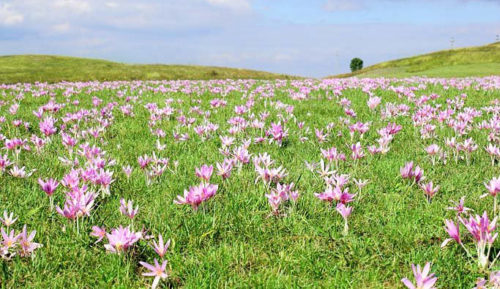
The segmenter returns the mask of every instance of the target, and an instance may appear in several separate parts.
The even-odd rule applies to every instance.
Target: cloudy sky
[[[253,0],[0,0],[0,55],[13,54],[52,54],[100,58],[129,63],[162,63],[212,65],[249,68],[298,75],[318,77],[348,71],[350,58],[361,57],[367,65],[383,61],[437,50],[450,48],[450,39],[455,38],[454,47],[481,45],[493,42],[500,31],[500,0]]]

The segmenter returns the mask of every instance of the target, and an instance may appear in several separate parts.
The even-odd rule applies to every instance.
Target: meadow
[[[497,195],[500,191],[500,76],[459,78],[358,78],[311,80],[204,80],[81,82],[0,84],[0,134],[2,146],[0,161],[0,214],[1,218],[0,281],[2,288],[271,288],[487,288],[499,287],[500,263],[496,259],[500,251],[500,242],[497,238]]]

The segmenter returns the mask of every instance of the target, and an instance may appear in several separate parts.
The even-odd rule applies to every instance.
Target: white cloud
[[[105,6],[109,7],[110,8],[114,8],[118,7],[118,3],[114,2],[105,2]]]
[[[10,26],[22,23],[24,20],[24,15],[12,9],[12,6],[8,4],[4,4],[0,5],[0,25]]]
[[[82,13],[89,12],[91,9],[90,5],[87,1],[79,0],[56,0],[53,5],[57,8],[64,8],[77,13]]]
[[[71,28],[71,25],[68,23],[60,23],[62,24],[58,24],[54,25],[51,27],[53,32],[60,33],[64,33],[68,32]]]
[[[246,0],[206,0],[209,4],[215,6],[219,7],[228,8],[237,11],[248,11],[252,8],[251,7],[250,3]]]

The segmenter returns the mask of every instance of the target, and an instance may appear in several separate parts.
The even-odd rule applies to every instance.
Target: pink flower
[[[42,189],[48,196],[52,196],[52,195],[58,186],[59,184],[57,181],[51,178],[50,178],[46,181],[45,181],[40,178],[39,177],[38,182]]]
[[[17,244],[17,240],[19,239],[20,235],[15,235],[14,230],[11,230],[9,234],[6,234],[8,233],[4,231],[4,228],[1,228],[0,231],[2,238],[2,243],[1,241],[2,246],[1,251],[7,251],[11,248],[15,247]]]
[[[106,235],[109,243],[103,246],[108,250],[113,253],[120,253],[125,252],[135,243],[142,237],[142,233],[131,231],[129,227],[125,227],[120,226],[120,228],[112,229],[111,233],[107,233]]]
[[[401,177],[404,179],[407,179],[412,178],[413,174],[413,162],[407,162],[404,167],[401,167],[400,170]]]
[[[461,242],[459,230],[459,225],[458,221],[456,224],[451,220],[445,220],[445,229],[451,238],[446,239],[442,244],[441,247],[443,247],[447,245],[451,240],[455,240],[457,243],[461,244]]]
[[[87,192],[87,186],[85,185],[81,188],[74,188],[66,194],[66,200],[63,208],[61,209],[58,205],[55,210],[61,215],[66,218],[73,220],[77,218],[86,216],[90,216],[90,212],[93,206],[96,195],[92,192]]]
[[[4,171],[5,171],[6,168],[12,164],[12,163],[9,159],[7,154],[2,155],[4,156],[0,156],[0,173]]]
[[[429,200],[437,193],[440,187],[441,186],[434,186],[432,181],[431,181],[426,184],[420,184],[421,189],[423,190],[425,195],[427,196]]]
[[[280,145],[282,144],[283,140],[287,138],[288,136],[288,131],[287,129],[283,129],[283,126],[280,124],[282,123],[271,123],[271,127],[269,131],[266,133],[272,136],[272,140]]]
[[[491,196],[496,196],[500,191],[500,177],[496,178],[492,178],[489,183],[485,183],[485,186]]]
[[[440,152],[440,148],[439,146],[435,144],[432,144],[425,148],[425,149],[428,154],[432,156],[438,154]]]
[[[157,241],[153,241],[152,247],[157,254],[158,254],[160,258],[163,258],[167,251],[170,245],[171,241],[170,239],[165,242],[164,244],[163,239],[163,238],[161,234],[159,234],[158,239],[158,243],[155,242]]]
[[[461,222],[469,232],[474,238],[477,243],[486,244],[492,244],[498,236],[498,233],[493,233],[496,229],[496,225],[497,217],[490,221],[487,215],[486,210],[481,217],[478,215],[474,216],[470,216],[469,219],[461,218],[460,219]]]
[[[4,218],[0,217],[0,221],[6,226],[9,227],[15,223],[15,221],[19,218],[13,218],[13,214],[11,211],[10,215],[6,212],[8,211],[4,211],[3,213],[3,217]]]
[[[345,205],[342,203],[338,203],[336,207],[337,212],[338,212],[346,221],[351,214],[353,208]]]
[[[362,151],[362,147],[360,143],[361,142],[357,142],[357,143],[350,146],[351,152],[352,150],[351,158],[354,160],[360,159],[364,157],[364,152]]]
[[[162,279],[166,279],[169,275],[164,271],[166,270],[167,260],[163,261],[161,267],[157,260],[158,259],[154,259],[154,265],[144,262],[139,262],[142,266],[149,270],[150,270],[150,272],[142,273],[143,276],[146,276],[155,277],[151,288],[154,289],[158,286],[160,280]]]
[[[381,102],[381,98],[376,96],[372,96],[368,99],[367,104],[370,110],[372,110],[376,108],[380,103]]]
[[[132,200],[129,200],[127,203],[123,197],[120,201],[120,207],[119,209],[122,215],[124,215],[132,219],[135,217],[139,210],[139,206],[137,205],[134,210]]]
[[[223,180],[224,180],[230,177],[233,166],[233,161],[228,159],[223,159],[225,160],[221,163],[218,163],[216,164],[218,172],[217,171],[217,175],[221,176]]]
[[[416,183],[418,183],[426,178],[424,176],[423,174],[425,172],[418,166],[416,166],[412,174],[413,177]]]
[[[213,167],[212,165],[208,166],[205,164],[200,167],[201,168],[196,168],[195,171],[197,177],[203,180],[208,182],[210,179],[212,175],[213,171]]]
[[[40,130],[45,136],[49,136],[55,133],[56,132],[56,128],[54,126],[55,121],[56,121],[53,117],[49,116],[50,117],[47,117],[39,123]]]
[[[125,177],[130,178],[131,174],[132,174],[133,168],[129,165],[125,166],[122,167],[123,173],[127,176]]]
[[[26,225],[25,224],[21,233],[20,233],[18,237],[19,237],[18,241],[20,246],[20,250],[19,254],[21,257],[25,257],[31,255],[33,251],[42,246],[41,244],[33,242],[33,240],[36,234],[35,230],[28,234]]]
[[[92,233],[91,231],[90,235],[97,238],[99,239],[94,243],[98,243],[106,236],[106,232],[104,228],[102,227],[97,226],[93,226],[92,229]]]
[[[416,266],[412,264],[412,268],[416,283],[415,282],[415,286],[411,281],[406,278],[404,278],[401,280],[406,287],[410,289],[437,289],[433,287],[437,280],[434,274],[430,274],[430,263],[426,263],[423,269],[423,271],[419,265]]]
[[[199,205],[203,202],[206,201],[214,196],[217,190],[218,186],[212,184],[202,183],[198,186],[194,186],[189,188],[189,190],[184,190],[184,196],[177,195],[177,200],[173,200],[175,204],[188,204],[192,206],[193,210],[197,210]]]
[[[468,211],[472,210],[471,209],[464,206],[465,196],[464,196],[458,201],[460,202],[453,202],[455,205],[455,207],[450,207],[446,208],[449,210],[453,210],[457,212],[457,215],[460,215],[467,212]]]

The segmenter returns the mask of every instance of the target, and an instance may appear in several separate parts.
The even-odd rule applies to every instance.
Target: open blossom
[[[233,150],[233,154],[236,160],[241,164],[246,164],[250,162],[250,155],[248,151],[244,146],[239,146],[241,147],[238,147]]]
[[[78,186],[80,182],[80,173],[78,170],[72,169],[69,173],[64,176],[61,182],[62,185],[69,188],[74,188]]]
[[[315,129],[315,133],[318,143],[321,143],[326,142],[329,135],[328,133],[323,133],[323,130],[319,129]]]
[[[96,195],[92,192],[87,192],[87,186],[85,185],[80,188],[76,187],[66,194],[66,199],[63,209],[58,206],[56,207],[56,211],[62,216],[68,219],[74,220],[78,218],[86,216],[90,216],[90,212],[93,206]]]
[[[98,238],[96,242],[94,243],[98,243],[106,236],[106,232],[104,228],[102,227],[97,226],[93,226],[92,229],[92,231],[90,235],[94,237]]]
[[[299,195],[298,190],[293,190],[295,183],[286,184],[282,184],[278,183],[275,189],[273,188],[269,194],[265,194],[265,196],[268,200],[270,206],[274,215],[279,215],[279,208],[282,203],[289,200],[297,201]]]
[[[154,279],[151,288],[154,289],[158,286],[160,280],[165,279],[169,276],[168,275],[165,271],[166,271],[167,260],[163,261],[164,262],[160,265],[157,260],[158,259],[154,259],[154,265],[144,262],[139,262],[143,267],[149,270],[150,270],[150,272],[142,273],[143,276],[147,276],[154,277]]]
[[[15,223],[18,218],[13,218],[13,213],[8,214],[7,211],[4,211],[3,213],[3,217],[4,218],[0,217],[0,221],[6,226],[9,227]]]
[[[44,179],[39,178],[38,181],[38,182],[42,189],[48,196],[52,196],[59,184],[57,181],[51,178],[50,178],[46,181],[42,180]]]
[[[158,239],[158,244],[157,242],[153,240],[152,247],[157,254],[158,254],[160,258],[163,258],[165,255],[170,245],[171,241],[169,238],[164,244],[163,238],[161,234],[159,234]]]
[[[106,236],[109,243],[103,246],[108,250],[113,253],[120,253],[125,252],[140,239],[142,238],[142,234],[139,232],[135,232],[131,231],[129,227],[125,227],[120,226],[119,228],[112,229],[111,233],[107,233]]]
[[[212,184],[202,183],[199,185],[190,187],[189,190],[184,190],[184,196],[178,195],[176,200],[174,200],[174,204],[188,204],[192,206],[193,210],[197,210],[199,205],[203,202],[213,197],[217,190],[218,186]]]
[[[256,183],[260,180],[262,180],[267,185],[271,183],[277,183],[283,179],[288,175],[285,168],[281,167],[276,168],[260,167],[258,164],[255,168],[256,172],[258,173],[258,177],[256,178],[255,183]]]
[[[137,205],[134,209],[132,200],[126,201],[122,198],[120,201],[120,207],[119,209],[122,215],[124,215],[132,219],[135,217],[139,210],[139,206]]]
[[[432,156],[437,155],[440,151],[440,147],[438,145],[434,144],[427,146],[425,149],[428,154]]]
[[[351,158],[354,160],[360,159],[364,157],[364,153],[361,146],[360,142],[357,142],[357,143],[350,146],[351,152],[352,150]]]
[[[485,186],[488,191],[490,195],[495,197],[500,191],[500,177],[496,178],[491,178],[493,179],[488,182],[490,183],[485,183]]]
[[[217,163],[216,165],[217,169],[217,175],[221,176],[223,180],[225,180],[230,177],[233,166],[233,161],[228,159],[223,159],[225,160],[221,163]]]
[[[465,196],[464,196],[458,201],[460,202],[453,201],[454,207],[450,207],[446,208],[449,210],[453,210],[457,212],[457,215],[460,215],[466,213],[472,209],[465,207],[464,203],[465,201]]]
[[[28,234],[27,228],[25,224],[22,231],[18,236],[18,242],[20,246],[19,256],[24,257],[31,255],[34,251],[42,246],[41,244],[32,241],[35,239],[36,232],[35,230],[31,232]]]
[[[12,176],[18,178],[27,178],[31,176],[33,174],[34,170],[30,171],[31,172],[26,172],[26,168],[24,166],[20,168],[16,165],[14,165],[9,171]]]
[[[342,189],[342,188],[338,186],[334,187],[330,186],[327,186],[327,188],[324,192],[320,193],[315,193],[315,196],[319,199],[330,203],[334,201],[339,202],[343,204],[346,204],[353,201],[355,196],[355,194],[350,194],[348,188]]]
[[[361,191],[369,182],[369,180],[355,179],[353,180],[355,184],[358,189],[358,192],[362,192]]]
[[[148,165],[152,162],[152,159],[147,155],[143,155],[145,156],[139,156],[138,158],[138,162],[141,169],[146,169]]]
[[[480,269],[485,270],[488,266],[488,264],[492,265],[497,260],[498,256],[490,263],[490,256],[491,248],[498,236],[496,223],[497,217],[492,220],[489,219],[485,210],[482,216],[477,215],[466,218],[458,217],[459,221],[462,223],[473,238],[472,239],[476,247],[476,253],[477,263]],[[458,229],[459,231],[458,225],[447,222],[445,228],[451,238],[456,240],[459,238]],[[457,241],[465,251],[469,257],[473,257],[462,243]],[[445,241],[444,245],[449,242]]]
[[[351,214],[352,212],[352,207],[347,206],[342,203],[338,203],[340,204],[337,204],[336,209],[342,217],[342,219],[343,217],[346,221]]]
[[[487,215],[486,210],[481,217],[478,215],[474,216],[470,216],[469,219],[464,218],[460,218],[460,220],[465,227],[478,243],[488,243],[492,244],[497,237],[498,234],[493,232],[496,230],[496,225],[497,217],[490,221]]]
[[[429,182],[425,184],[420,184],[421,189],[423,190],[425,195],[427,196],[429,200],[437,193],[440,187],[439,185],[435,186],[434,185],[432,181]]]
[[[435,289],[434,284],[436,283],[437,279],[433,273],[429,274],[430,272],[430,263],[426,263],[423,269],[418,265],[416,266],[412,264],[412,269],[415,279],[415,283],[412,283],[409,279],[405,278],[401,280],[405,286],[409,289]]]
[[[381,102],[381,98],[376,96],[372,96],[368,99],[367,104],[370,110],[372,110],[376,108],[380,103]]]
[[[39,124],[40,130],[45,136],[49,136],[53,134],[57,131],[55,127],[54,126],[56,120],[52,117],[51,116],[44,118]]]
[[[127,176],[125,177],[130,178],[131,174],[132,174],[133,168],[129,165],[125,166],[122,167],[123,173]]]
[[[0,249],[2,251],[7,251],[12,248],[16,246],[17,246],[17,242],[20,236],[21,235],[15,235],[15,233],[13,229],[8,233],[3,229],[5,228],[1,228],[0,231],[2,238],[1,244],[2,246]]]
[[[205,164],[200,167],[201,168],[196,168],[195,171],[197,177],[203,180],[208,182],[210,179],[212,175],[213,171],[213,166],[211,165],[209,166]]]

